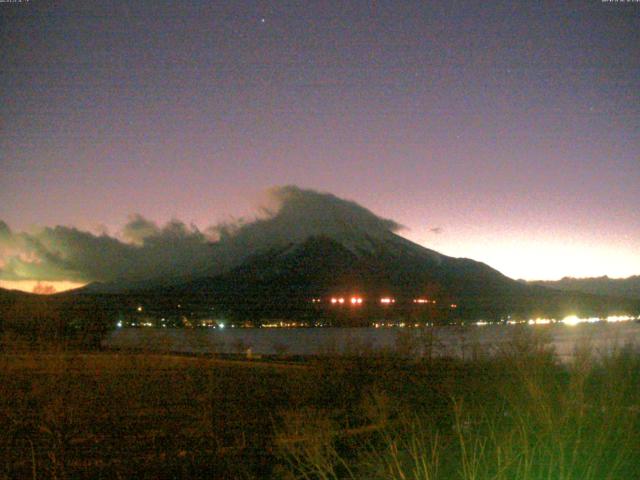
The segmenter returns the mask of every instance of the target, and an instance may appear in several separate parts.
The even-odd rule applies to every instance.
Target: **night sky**
[[[161,2],[44,2],[1,3],[0,218],[14,234],[56,224],[121,238],[123,227],[135,212],[162,225],[175,218],[204,230],[210,224],[254,215],[270,186],[287,185],[333,193],[407,227],[401,235],[442,253],[481,260],[514,278],[555,279],[564,276],[626,276],[640,273],[640,4],[586,0],[571,2],[457,2]],[[0,250],[0,265],[6,272],[12,250]]]

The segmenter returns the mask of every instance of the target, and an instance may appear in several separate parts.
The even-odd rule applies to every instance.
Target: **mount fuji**
[[[480,319],[496,320],[510,316],[562,316],[572,314],[597,315],[638,309],[637,302],[574,292],[565,292],[512,280],[488,265],[470,259],[450,257],[412,242],[396,233],[403,228],[392,220],[381,218],[358,204],[327,194],[291,187],[284,187],[273,192],[278,204],[275,210],[266,209],[264,218],[240,225],[219,227],[217,240],[210,243],[210,259],[197,270],[178,277],[156,278],[89,285],[75,293],[125,295],[155,305],[191,304],[191,310],[204,311],[209,308],[258,321],[271,318],[310,318],[322,313],[335,316],[341,301],[361,298],[358,310],[350,310],[351,325],[373,315],[411,315],[433,320]]]

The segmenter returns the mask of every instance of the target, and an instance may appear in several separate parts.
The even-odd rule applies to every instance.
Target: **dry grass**
[[[126,478],[144,476],[149,478],[182,477],[231,478],[254,475],[260,471],[260,462],[271,454],[266,448],[249,462],[240,461],[250,448],[265,444],[272,426],[271,412],[279,403],[287,401],[287,393],[297,390],[294,386],[305,374],[305,367],[276,364],[149,354],[83,354],[70,352],[44,353],[23,353],[0,355],[0,478],[41,478]]]
[[[518,342],[497,357],[465,363],[459,367],[473,371],[489,388],[474,383],[449,390],[450,396],[447,406],[440,412],[432,408],[436,403],[411,407],[406,405],[389,411],[400,399],[377,393],[363,410],[377,412],[369,418],[372,425],[378,425],[371,434],[354,441],[343,426],[333,423],[331,435],[300,439],[300,443],[281,443],[283,455],[289,460],[292,478],[345,478],[390,479],[531,480],[536,479],[583,480],[636,478],[640,468],[640,353],[629,349],[621,349],[605,357],[597,358],[588,351],[577,352],[575,359],[569,366],[559,365],[542,344]],[[305,420],[296,420],[312,432],[317,420],[312,415]],[[291,436],[291,425],[285,425],[280,434],[285,437]],[[461,377],[451,371],[444,377],[453,376]],[[430,385],[424,384],[425,394]]]
[[[0,478],[281,478],[330,479],[344,478],[436,480],[441,479],[632,479],[640,469],[640,353],[622,348],[602,358],[584,349],[569,366],[558,362],[544,338],[532,337],[524,329],[492,356],[474,353],[462,359],[438,359],[426,354],[419,360],[406,353],[418,347],[403,344],[401,351],[377,356],[328,356],[297,364],[166,355],[147,353],[16,352],[0,354]]]

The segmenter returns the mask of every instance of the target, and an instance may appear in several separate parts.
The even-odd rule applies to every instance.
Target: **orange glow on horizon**
[[[86,283],[73,282],[67,281],[47,281],[25,280],[16,281],[0,280],[0,288],[11,290],[15,290],[32,293],[45,294],[57,293],[77,288],[83,287]]]
[[[578,235],[571,231],[558,230],[552,235],[547,232],[499,230],[497,225],[495,232],[481,233],[460,228],[438,236],[407,236],[411,240],[448,256],[469,258],[486,264],[513,279],[536,280],[558,280],[564,277],[587,278],[607,275],[611,278],[626,278],[639,273],[640,261],[636,237],[601,233],[602,236],[613,236],[607,244],[590,238]]]

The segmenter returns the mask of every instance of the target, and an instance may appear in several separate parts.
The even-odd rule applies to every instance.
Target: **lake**
[[[634,321],[611,323],[602,322],[573,325],[558,324],[544,325],[483,325],[427,327],[415,328],[255,328],[187,329],[123,328],[113,331],[103,344],[109,348],[138,349],[186,353],[211,353],[265,355],[369,354],[386,350],[395,350],[417,354],[429,352],[436,356],[448,356],[467,357],[484,352],[492,352],[513,343],[514,339],[530,334],[543,337],[554,347],[558,356],[563,359],[571,358],[577,348],[589,346],[597,352],[607,352],[614,348],[630,344],[640,347],[640,322]]]

